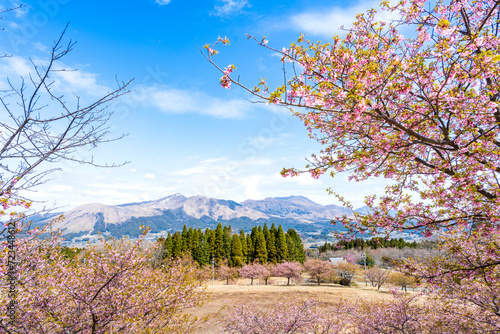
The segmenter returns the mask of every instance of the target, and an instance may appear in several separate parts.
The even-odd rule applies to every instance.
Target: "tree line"
[[[374,237],[367,240],[361,238],[357,238],[349,241],[341,240],[336,243],[329,243],[327,242],[323,245],[317,248],[320,253],[323,253],[330,250],[349,249],[354,249],[363,250],[367,249],[390,248],[397,248],[401,249],[406,247],[411,248],[416,248],[420,245],[415,241],[411,242],[407,242],[402,238],[394,238],[388,239],[381,237]]]
[[[177,258],[188,253],[201,266],[211,264],[212,258],[217,265],[226,262],[232,267],[240,267],[244,264],[256,261],[262,264],[269,263],[281,263],[285,261],[293,261],[304,263],[305,259],[305,253],[300,235],[293,229],[289,229],[285,234],[281,225],[277,227],[273,224],[269,229],[266,222],[263,226],[254,226],[249,234],[242,229],[237,233],[233,233],[231,226],[223,226],[220,222],[214,230],[208,228],[204,231],[184,225],[183,230],[172,234],[168,232],[167,238],[159,238],[158,242],[162,244],[163,258]]]

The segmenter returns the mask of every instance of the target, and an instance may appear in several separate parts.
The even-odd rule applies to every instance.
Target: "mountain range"
[[[335,228],[330,221],[343,215],[352,216],[352,212],[346,208],[334,205],[321,205],[301,196],[278,197],[259,200],[249,200],[239,203],[234,201],[210,198],[202,196],[187,197],[181,194],[175,194],[161,199],[138,203],[131,203],[119,205],[89,204],[82,205],[64,213],[65,219],[57,223],[54,227],[61,229],[67,238],[82,241],[100,233],[106,234],[118,238],[127,235],[134,238],[140,234],[140,224],[149,226],[152,234],[164,234],[168,231],[180,230],[185,225],[196,228],[215,228],[219,222],[225,225],[231,225],[233,230],[242,229],[247,231],[256,225],[260,225],[264,223],[282,225],[284,229],[293,228],[303,233],[317,233],[324,230],[328,233]],[[364,213],[366,207],[355,210]]]

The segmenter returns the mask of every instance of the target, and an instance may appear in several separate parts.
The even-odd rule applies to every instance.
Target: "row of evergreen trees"
[[[329,250],[348,249],[353,249],[364,250],[369,248],[373,249],[382,248],[397,248],[401,249],[407,247],[412,248],[416,248],[420,245],[416,242],[406,242],[403,238],[395,239],[394,238],[388,239],[380,237],[375,237],[367,240],[359,238],[354,239],[349,241],[341,241],[332,244],[327,242],[323,245],[318,247],[320,254]]]
[[[185,224],[182,232],[168,233],[167,238],[159,238],[158,242],[163,243],[163,258],[173,258],[188,254],[201,266],[210,264],[213,258],[217,265],[226,261],[231,266],[236,267],[258,260],[260,264],[269,263],[276,263],[286,261],[293,261],[304,263],[305,259],[305,253],[300,236],[294,229],[289,229],[285,234],[280,224],[277,229],[273,223],[269,230],[267,223],[263,226],[254,226],[249,234],[242,230],[233,234],[231,226],[222,226],[220,222],[215,230],[207,228],[204,232],[200,229],[188,228]]]

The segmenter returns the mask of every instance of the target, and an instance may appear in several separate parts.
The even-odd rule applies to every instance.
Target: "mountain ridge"
[[[81,205],[64,213],[65,219],[56,225],[68,238],[75,238],[96,235],[100,233],[118,237],[127,236],[134,237],[140,233],[139,225],[147,225],[151,228],[151,232],[159,234],[181,229],[184,224],[195,227],[215,227],[218,222],[230,225],[235,229],[248,227],[266,222],[280,224],[287,228],[293,227],[313,231],[327,228],[332,229],[331,220],[343,215],[352,216],[352,212],[346,208],[334,205],[321,205],[303,196],[269,197],[262,200],[246,200],[240,203],[231,200],[211,198],[199,195],[187,197],[177,193],[156,200],[115,205],[108,205],[97,203],[93,203]]]

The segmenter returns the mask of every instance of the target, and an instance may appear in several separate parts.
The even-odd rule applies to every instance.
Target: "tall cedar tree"
[[[291,237],[295,244],[296,250],[296,259],[294,259],[302,264],[304,264],[305,258],[305,253],[301,238],[295,230],[290,228],[287,232]]]
[[[209,244],[210,258],[214,258],[215,254],[215,241],[216,235],[215,230],[208,230],[208,238],[206,235],[206,238]]]
[[[239,236],[236,234],[234,234],[232,240],[231,246],[231,250],[230,265],[234,267],[241,267],[243,264],[243,257],[241,244]]]
[[[242,251],[242,255],[243,255],[242,259],[244,263],[247,263],[247,246],[246,237],[244,232],[242,228],[239,235]]]
[[[231,254],[231,246],[232,238],[230,232],[230,227],[224,226],[223,231],[223,244],[224,254],[224,258],[229,259]]]
[[[182,253],[182,238],[180,233],[179,232],[175,232],[172,238],[173,239],[173,243],[172,256],[175,257],[180,257],[180,256]]]
[[[181,236],[182,242],[181,250],[183,254],[185,252],[188,250],[188,232],[187,227],[188,226],[184,225]]]
[[[224,234],[223,229],[221,223],[219,223],[215,231],[215,235],[214,254],[214,258],[216,263],[220,263],[225,257],[224,256]]]
[[[262,231],[263,231],[266,243],[266,245],[270,245],[269,244],[270,233],[266,222],[265,221]]]
[[[188,230],[187,235],[187,247],[188,251],[192,254],[194,250],[194,247],[196,247],[196,243],[194,237],[194,231],[192,227],[191,226]]]
[[[210,254],[209,245],[203,233],[199,233],[199,240],[193,254],[193,259],[198,262],[200,266],[208,265],[210,262]]]
[[[268,232],[269,234],[269,238],[267,243],[266,243],[268,254],[268,259],[269,263],[276,264],[277,262],[278,255],[277,254],[276,245],[276,241],[274,233]]]
[[[288,261],[298,262],[296,258],[298,257],[297,251],[296,250],[296,246],[294,242],[289,234],[286,234],[285,237],[287,246],[288,256]]]
[[[281,262],[287,261],[288,257],[288,249],[287,245],[286,238],[281,225],[279,225],[276,238],[276,247],[278,258],[278,262],[283,263]]]
[[[166,240],[165,238],[164,247],[165,251],[164,252],[164,258],[168,258],[172,256],[173,247],[173,243],[172,236],[170,232],[169,231]]]
[[[252,251],[251,255],[249,259],[249,263],[253,262],[257,257],[256,256],[256,252],[255,247],[256,247],[258,231],[258,227],[256,226],[254,226],[251,231],[250,235],[252,242]]]
[[[254,252],[254,256],[257,260],[258,259],[261,264],[265,264],[267,260],[267,252],[265,238],[261,228],[257,230],[256,241]]]
[[[247,250],[247,254],[246,263],[252,263],[253,259],[254,248],[253,241],[251,237],[251,234],[248,234],[246,238]]]

